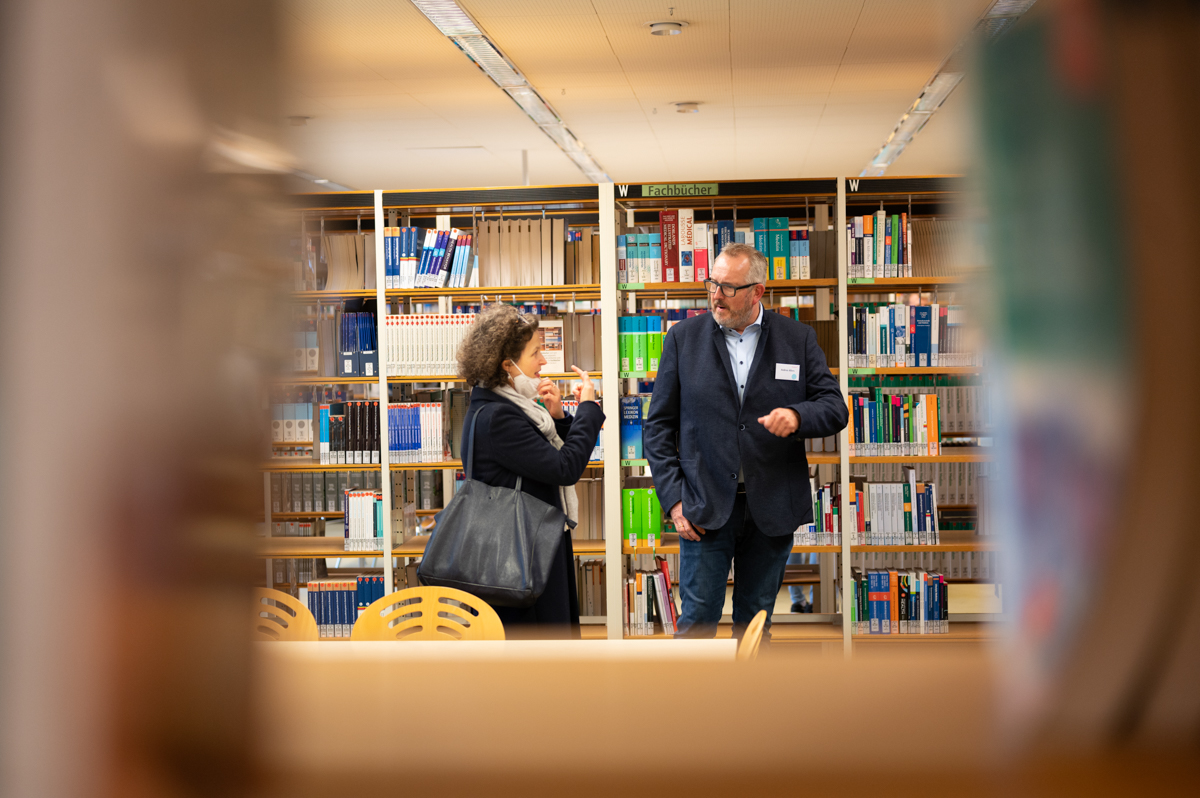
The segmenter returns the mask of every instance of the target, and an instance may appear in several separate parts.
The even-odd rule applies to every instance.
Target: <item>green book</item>
[[[763,253],[768,257],[770,279],[789,279],[788,268],[790,249],[790,243],[787,217],[770,217],[768,221],[768,243],[769,251]]]
[[[773,279],[773,272],[769,255],[769,218],[765,217],[757,217],[752,219],[752,225],[754,248],[768,257],[768,279]]]
[[[622,517],[622,527],[625,533],[625,540],[631,547],[637,545],[637,535],[638,531],[637,520],[637,488],[625,487],[620,492],[620,517]]]

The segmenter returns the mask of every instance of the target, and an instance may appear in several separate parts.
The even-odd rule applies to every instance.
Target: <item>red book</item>
[[[675,606],[675,602],[670,573],[668,564],[665,558],[661,557],[655,557],[665,578],[667,590],[667,602],[668,610],[672,617],[672,623],[677,629],[678,615],[678,611]]]
[[[679,222],[677,208],[660,211],[662,278],[664,282],[679,282]]]

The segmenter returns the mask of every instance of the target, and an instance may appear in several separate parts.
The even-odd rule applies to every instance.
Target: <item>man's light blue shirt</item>
[[[743,402],[745,387],[755,354],[763,317],[763,307],[760,301],[758,308],[758,314],[755,322],[745,328],[743,332],[739,334],[735,329],[722,327],[738,391],[739,403]]]

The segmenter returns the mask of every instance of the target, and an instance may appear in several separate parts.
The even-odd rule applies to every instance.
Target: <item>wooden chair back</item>
[[[760,610],[750,622],[739,645],[736,656],[738,661],[749,661],[756,658],[762,637],[767,614],[765,610]]]
[[[364,610],[352,630],[351,640],[392,640],[413,641],[436,640],[505,640],[504,627],[495,610],[482,600],[466,592],[446,587],[420,586],[397,591],[376,601]]]
[[[277,590],[265,588],[254,588],[253,636],[255,640],[276,641],[314,641],[318,639],[318,628],[312,613],[300,601],[288,594]]]

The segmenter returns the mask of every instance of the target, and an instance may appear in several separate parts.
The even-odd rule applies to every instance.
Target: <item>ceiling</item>
[[[540,92],[611,177],[618,182],[858,175],[954,45],[991,3],[986,0],[458,0]],[[521,184],[521,150],[527,151],[531,184],[584,183],[583,175],[498,87],[406,0],[284,0],[288,115],[312,117],[303,127],[288,128],[304,171],[350,187],[391,189]],[[959,89],[893,165],[887,174],[946,174],[966,169],[970,101]],[[681,36],[652,37],[644,24],[669,18],[690,23]],[[672,102],[701,102],[699,114],[677,114]]]

